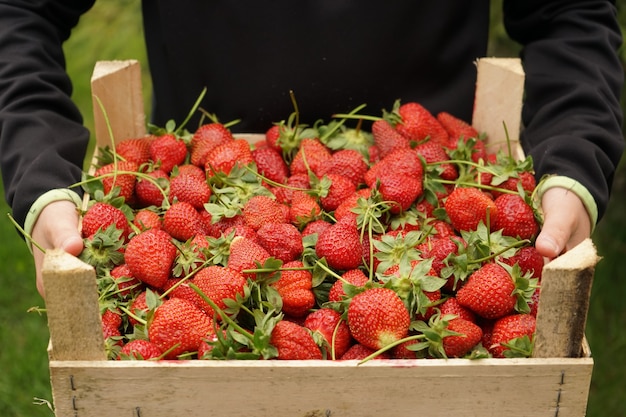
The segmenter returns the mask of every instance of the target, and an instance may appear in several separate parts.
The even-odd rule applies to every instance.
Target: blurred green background
[[[46,317],[27,310],[37,306],[43,307],[43,303],[35,288],[32,257],[6,215],[10,210],[2,198],[0,208],[0,358],[0,417],[23,417],[54,416],[46,403],[52,401],[46,349],[48,341]],[[615,180],[612,199],[608,212],[595,231],[593,239],[603,260],[597,266],[587,327],[587,335],[595,362],[589,399],[588,417],[626,416],[626,405],[623,398],[626,393],[626,331],[626,307],[623,301],[626,297],[626,282],[623,268],[626,257],[626,224],[624,215],[626,206],[626,163],[623,159]],[[110,0],[97,2],[95,7],[85,15],[65,46],[68,70],[74,82],[74,99],[84,114],[86,126],[92,127],[92,109],[89,85],[92,70],[96,60],[137,59],[142,63],[144,74],[144,96],[149,100],[150,85],[144,47],[139,0]],[[493,18],[489,56],[515,56],[519,48],[508,40],[501,24],[500,4],[500,0],[492,2]],[[617,1],[622,28],[626,27],[626,0]],[[622,50],[622,62],[626,63],[626,55]]]

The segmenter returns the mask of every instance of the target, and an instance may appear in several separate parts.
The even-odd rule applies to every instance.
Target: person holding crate
[[[260,131],[292,111],[288,90],[296,91],[301,112],[313,121],[366,103],[373,109],[387,108],[396,99],[419,102],[432,112],[446,111],[468,121],[471,115],[476,75],[474,60],[485,55],[489,23],[489,0],[421,2],[399,1],[386,4],[370,1],[273,2],[271,6],[261,2],[169,1],[143,1],[144,26],[153,85],[152,123],[163,126],[168,119],[182,120],[204,85],[209,91],[201,105],[226,120],[240,118],[239,131]],[[541,191],[545,222],[535,245],[542,255],[552,259],[587,238],[607,208],[613,176],[624,148],[620,99],[624,74],[617,53],[622,41],[614,1],[510,1],[504,1],[504,24],[511,38],[523,45],[522,56],[526,79],[521,141],[527,155],[532,156],[537,177],[552,173],[553,177]],[[77,256],[83,248],[76,209],[81,195],[66,187],[80,180],[89,134],[75,105],[71,101],[71,83],[66,72],[62,45],[79,19],[95,1],[0,0],[0,162],[7,198],[17,222],[44,248],[60,247]],[[38,287],[43,296],[40,277],[43,254],[34,249]]]

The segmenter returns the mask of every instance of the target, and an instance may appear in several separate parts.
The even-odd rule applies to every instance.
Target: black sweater
[[[154,88],[153,122],[161,126],[168,120],[182,121],[204,86],[208,90],[202,106],[224,121],[241,119],[238,131],[265,131],[273,122],[287,118],[293,109],[288,93],[293,89],[304,123],[328,119],[335,112],[346,112],[365,102],[369,114],[380,114],[381,108],[390,109],[394,100],[417,101],[434,113],[444,110],[469,121],[471,117],[476,73],[474,61],[485,54],[488,36],[489,2],[485,0],[392,1],[387,3],[359,0],[278,1],[270,2],[240,1],[148,0],[143,3],[145,33]],[[623,150],[622,115],[619,99],[624,75],[616,52],[622,42],[613,1],[559,1],[504,1],[505,25],[511,37],[522,44],[526,83],[522,141],[526,153],[532,156],[537,175],[558,174],[577,179],[592,193],[601,217],[606,208],[614,172]],[[81,116],[69,98],[72,86],[64,69],[62,44],[81,15],[90,8],[94,0],[0,0],[0,161],[7,199],[17,220],[22,224],[33,201],[49,189],[66,187],[79,179],[89,135],[82,125]]]

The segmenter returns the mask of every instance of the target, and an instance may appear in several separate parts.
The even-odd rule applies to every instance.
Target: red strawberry
[[[163,229],[173,237],[181,241],[186,241],[198,234],[207,234],[204,223],[199,212],[190,204],[183,201],[173,203],[163,216]]]
[[[162,227],[161,217],[154,211],[147,209],[142,209],[137,211],[133,220],[133,224],[141,231],[144,231],[150,229],[161,229]]]
[[[142,207],[154,206],[159,207],[161,206],[165,197],[169,191],[169,177],[168,173],[161,169],[157,169],[146,174],[154,180],[142,178],[138,180],[135,187],[135,191],[139,205]]]
[[[358,207],[358,200],[361,198],[368,199],[371,195],[372,190],[369,188],[363,188],[358,190],[351,195],[344,199],[340,204],[335,210],[334,215],[335,219],[338,221],[346,217],[351,217],[356,218],[357,214],[352,211]]]
[[[271,285],[278,291],[282,299],[282,311],[287,315],[293,317],[304,317],[315,304],[315,297],[312,288],[312,273],[307,270],[288,270],[291,268],[304,268],[302,261],[294,261],[285,263],[279,279]]]
[[[262,147],[258,147],[252,151],[252,156],[257,167],[257,171],[263,176],[274,182],[282,184],[286,182],[289,174],[289,169],[280,152],[276,149],[269,146],[264,146]]]
[[[128,297],[135,293],[139,293],[142,289],[142,283],[134,277],[127,264],[120,264],[111,269],[110,274],[116,283],[118,296],[123,299]]]
[[[339,174],[330,173],[325,176],[331,181],[330,186],[326,195],[321,197],[320,198],[320,202],[323,209],[329,212],[333,211],[346,199],[356,193],[356,185],[348,178]]]
[[[201,179],[195,176],[186,174],[180,174],[170,179],[170,184],[169,201],[173,202],[177,200],[188,203],[198,210],[203,209],[205,203],[208,203],[209,198],[211,195],[211,189],[204,178]]]
[[[236,236],[232,241],[230,245],[230,252],[227,263],[227,266],[238,272],[243,274],[247,278],[256,279],[256,274],[251,272],[247,273],[242,272],[245,270],[258,268],[257,263],[263,265],[267,259],[271,256],[261,245],[250,239],[240,236]]]
[[[229,268],[219,266],[215,265],[211,265],[200,270],[194,275],[193,282],[217,307],[223,310],[226,308],[225,299],[236,300],[238,295],[243,297],[245,288],[247,281],[241,274]],[[203,299],[202,304],[203,311],[204,309],[210,317],[215,314],[212,307]]]
[[[177,251],[176,247],[171,241],[171,236],[162,230],[150,229],[131,238],[127,245],[125,253],[125,260],[128,266],[135,277],[145,283],[156,288],[161,288],[170,276],[172,266],[176,256]]]
[[[206,174],[203,168],[189,163],[185,163],[185,164],[177,166],[170,175],[172,176],[183,175],[189,175],[206,182]]]
[[[159,347],[164,352],[168,352],[165,357],[167,359],[176,359],[177,356],[186,352],[195,352],[204,338],[213,331],[213,320],[202,311],[194,304],[186,300],[178,298],[172,298],[166,300],[155,310],[153,319],[148,328],[149,340]]]
[[[136,316],[140,318],[145,319],[148,312],[150,310],[147,303],[147,291],[143,290],[134,298],[130,304],[129,309],[133,315],[129,315],[129,322],[134,326],[140,323],[132,316]]]
[[[380,183],[379,190],[383,200],[389,202],[390,206],[390,212],[393,214],[398,214],[408,210],[415,201],[423,192],[423,182],[421,177],[405,176],[400,176],[392,171],[385,171],[380,174],[379,179]]]
[[[216,173],[223,172],[227,176],[235,165],[244,166],[253,162],[252,154],[249,143],[243,139],[233,139],[233,140],[223,143],[215,147],[207,154],[206,158],[205,169],[208,176],[212,176]]]
[[[117,144],[115,150],[117,154],[121,156],[124,160],[135,163],[139,165],[149,162],[150,158],[150,144],[156,137],[151,135],[145,137],[124,139]]]
[[[274,346],[278,351],[277,359],[282,360],[297,360],[322,359],[322,354],[320,349],[314,340],[309,330],[304,327],[292,322],[285,320],[280,320],[275,326],[272,332],[270,340],[270,344]]]
[[[380,349],[407,336],[410,323],[409,313],[400,297],[393,290],[386,288],[370,288],[356,295],[350,301],[347,314],[349,328],[354,338],[360,343],[372,349]]]
[[[329,174],[336,174],[341,175],[347,178],[357,186],[364,182],[364,176],[368,169],[368,166],[360,152],[352,149],[341,149],[333,153],[330,159],[323,161],[320,167],[319,173],[320,177]]]
[[[106,309],[103,313],[101,318],[102,320],[102,327],[103,335],[105,339],[113,337],[120,337],[121,335],[120,328],[122,324],[122,318],[119,311],[114,311],[110,309]]]
[[[159,165],[160,169],[168,173],[177,165],[179,165],[183,163],[187,155],[187,148],[185,143],[182,139],[178,138],[172,134],[165,134],[154,139],[150,144],[149,150],[152,161]]]
[[[295,260],[301,256],[304,249],[302,239],[302,235],[294,225],[289,223],[266,223],[257,231],[258,243],[267,250],[270,255],[286,263]]]
[[[422,179],[423,175],[423,168],[422,163],[417,153],[411,149],[398,149],[391,152],[385,157],[371,167],[366,173],[364,177],[365,182],[370,188],[373,187],[376,181],[383,173],[392,173],[400,177],[412,177],[418,179]]]
[[[135,191],[136,175],[134,174],[138,169],[138,163],[127,161],[116,161],[118,162],[108,164],[96,170],[94,174],[95,177],[102,177],[102,181],[105,194],[109,194],[114,187],[119,187],[119,196],[124,198],[126,203],[131,204],[134,202],[135,196]],[[123,172],[131,172],[129,173],[121,173]]]
[[[492,230],[502,230],[502,235],[516,237],[520,239],[531,239],[536,235],[539,230],[539,225],[534,215],[533,208],[528,204],[524,200],[519,194],[502,194],[493,201],[496,207],[496,214],[492,221]]]
[[[94,235],[99,230],[106,230],[110,225],[115,225],[116,229],[121,230],[123,238],[127,238],[131,231],[127,217],[122,210],[108,203],[102,202],[96,202],[88,208],[83,217],[82,222],[82,233],[83,237],[89,237]]]
[[[410,149],[410,143],[408,139],[397,131],[387,120],[382,119],[374,122],[371,129],[375,145],[379,152],[379,158],[383,158],[392,151],[398,149]]]
[[[257,230],[266,223],[287,223],[288,219],[282,204],[277,202],[275,199],[265,195],[257,195],[250,198],[244,205],[242,209],[243,217],[246,223],[254,229]]]
[[[448,322],[447,330],[459,333],[461,335],[451,335],[443,337],[443,348],[447,357],[462,357],[466,354],[471,351],[474,346],[481,342],[482,336],[482,329],[476,324],[462,318],[455,318]]]
[[[491,198],[479,189],[470,187],[455,188],[446,199],[444,205],[446,211],[453,227],[459,231],[470,231],[475,230],[481,221],[486,225],[488,224],[488,216],[492,224],[497,215],[497,207]]]
[[[206,158],[208,154],[214,147],[230,141],[234,139],[230,130],[220,123],[210,123],[200,126],[195,132],[191,139],[190,160],[193,165],[204,168],[206,163]]]
[[[395,110],[402,120],[394,128],[405,137],[412,141],[422,141],[427,138],[445,145],[448,143],[448,133],[434,116],[424,107],[420,104],[415,102],[408,102],[401,105]]]
[[[316,199],[306,192],[295,190],[292,195],[291,203],[289,206],[289,221],[293,224],[299,227],[317,219],[321,215],[322,210]]]
[[[458,118],[447,112],[441,112],[437,114],[436,118],[448,133],[450,140],[450,147],[455,148],[459,139],[463,138],[464,142],[471,138],[478,138],[479,135],[476,129],[463,120]]]
[[[429,140],[416,146],[415,151],[424,158],[427,164],[433,164],[437,163],[437,165],[440,170],[440,177],[445,180],[453,181],[458,178],[458,171],[455,165],[448,163],[444,163],[445,161],[449,161],[450,159],[442,144],[431,140]]]
[[[462,319],[473,322],[476,322],[476,317],[474,313],[470,310],[460,305],[457,300],[454,296],[449,296],[443,303],[439,305],[440,312],[442,316],[449,315],[454,315]]]
[[[301,233],[303,237],[313,234],[321,234],[325,230],[333,224],[323,219],[317,219],[319,220],[314,220],[306,224]]]
[[[522,171],[512,176],[503,182],[499,184],[497,184],[496,189],[491,192],[497,197],[502,193],[501,189],[518,192],[518,183],[522,182],[521,183],[523,190],[530,194],[533,192],[536,187],[536,180],[534,176],[531,172],[526,171]]]
[[[355,225],[351,224],[335,223],[320,234],[315,247],[316,253],[319,258],[325,258],[330,267],[337,270],[346,270],[358,268],[362,263],[362,254],[363,250],[359,232]]]
[[[329,308],[322,308],[309,314],[304,321],[304,326],[313,332],[315,340],[316,334],[321,335],[323,346],[328,353],[330,359],[341,358],[349,348],[352,342],[352,337],[348,325],[341,317],[341,313]]]
[[[363,360],[371,355],[376,352],[376,350],[365,346],[359,343],[352,345],[340,359],[341,360]],[[383,352],[372,359],[391,359],[391,355],[387,352]]]
[[[123,346],[117,359],[120,360],[142,360],[159,359],[163,352],[161,350],[157,345],[147,340],[141,339],[134,339]]]
[[[506,355],[526,357],[530,356],[531,348],[530,342],[534,335],[536,327],[536,319],[532,315],[526,314],[513,314],[499,319],[494,324],[491,339],[491,344],[488,349],[494,357],[499,358],[508,357]],[[524,336],[529,337],[527,341],[520,340],[516,342],[515,339],[523,338]],[[513,346],[506,346],[509,344],[513,344]]]
[[[180,298],[191,302],[203,310],[206,304],[202,297],[189,285],[192,281],[179,278],[169,278],[163,288],[165,294],[167,294],[167,298]]]
[[[328,301],[335,302],[342,301],[346,294],[344,290],[344,280],[357,287],[363,287],[370,280],[364,273],[361,269],[353,269],[347,271],[341,275],[341,278],[334,282],[329,291],[328,297]]]
[[[459,304],[471,310],[483,318],[494,319],[505,316],[513,311],[516,305],[515,284],[510,274],[501,266],[495,263],[487,263],[470,275],[465,284],[457,292],[456,298]]]
[[[543,256],[539,254],[534,246],[526,246],[517,250],[513,257],[502,259],[502,262],[512,266],[517,263],[519,265],[522,274],[530,273],[533,278],[541,279],[543,267],[545,262]]]
[[[291,175],[302,173],[307,174],[309,170],[319,176],[319,169],[323,162],[331,158],[331,153],[329,149],[317,139],[306,138],[302,140],[299,149],[290,165],[290,171]]]

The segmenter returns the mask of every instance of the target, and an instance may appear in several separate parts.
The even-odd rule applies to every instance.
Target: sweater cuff
[[[82,198],[74,191],[67,189],[53,189],[43,194],[33,203],[28,212],[25,220],[24,227],[27,236],[32,236],[32,232],[35,224],[42,210],[50,203],[58,201],[73,201],[77,208],[82,206]],[[32,254],[32,242],[26,239],[27,245]]]
[[[581,200],[588,213],[591,223],[591,231],[593,234],[598,218],[598,210],[596,202],[591,193],[579,182],[569,177],[554,175],[547,178],[538,184],[536,195],[537,200],[540,204],[543,195],[546,191],[552,188],[558,187],[566,189],[577,195]]]

